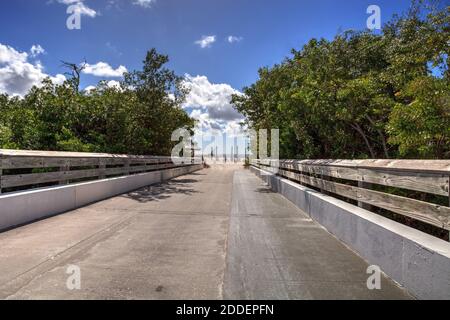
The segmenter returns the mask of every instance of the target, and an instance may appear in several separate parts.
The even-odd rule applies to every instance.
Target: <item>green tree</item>
[[[414,2],[410,11],[403,16],[395,17],[385,25],[381,34],[375,34],[368,31],[348,31],[338,35],[331,41],[324,39],[311,39],[301,50],[292,50],[292,56],[272,67],[261,68],[257,82],[243,89],[244,95],[232,97],[236,109],[244,115],[249,126],[257,130],[261,128],[280,128],[280,150],[282,158],[383,158],[415,156],[425,158],[449,157],[448,134],[449,51],[450,39],[449,7],[439,10],[425,6],[420,2]],[[442,76],[437,75],[439,69]]]
[[[181,107],[187,93],[182,84],[182,78],[163,66],[168,62],[168,57],[157,53],[153,48],[147,54],[142,71],[134,71],[126,74],[120,86],[109,86],[107,82],[101,81],[94,89],[87,91],[78,91],[80,72],[60,86],[54,84],[48,78],[38,87],[34,87],[22,98],[0,95],[0,148],[69,151],[125,153],[156,155],[169,155],[174,144],[171,140],[171,135],[174,130],[182,127],[193,128],[194,122]]]

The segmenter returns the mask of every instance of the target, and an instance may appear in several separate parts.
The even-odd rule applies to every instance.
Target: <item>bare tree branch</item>
[[[67,76],[71,78],[70,81],[72,82],[75,92],[78,93],[79,91],[80,80],[82,71],[86,68],[87,64],[87,62],[85,58],[83,63],[77,64],[64,61],[60,61],[62,62],[62,67],[69,69],[69,71],[64,73]]]

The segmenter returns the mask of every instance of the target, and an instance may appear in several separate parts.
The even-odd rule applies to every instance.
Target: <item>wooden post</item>
[[[69,171],[70,169],[69,163],[65,163],[64,165],[59,168],[59,171],[62,172]],[[60,180],[59,185],[65,185],[69,183],[69,181],[65,180]]]
[[[234,163],[235,159],[235,147],[233,146],[231,147],[230,156],[230,162],[233,163]]]
[[[0,153],[0,194],[2,194],[2,185],[1,185],[3,170],[3,157]]]
[[[313,173],[313,177],[314,176],[320,179],[324,180],[324,175],[320,174],[318,175],[315,173]],[[325,194],[325,190],[323,188],[323,183],[324,182],[320,183],[320,192],[323,194]]]
[[[99,174],[99,179],[105,179],[106,177],[105,170],[106,172],[106,165],[104,160],[102,159],[100,159],[99,162],[99,170],[100,176]]]
[[[370,189],[372,188],[372,184],[371,183],[367,183],[363,181],[358,181],[358,187],[361,188]],[[363,209],[371,211],[372,210],[372,206],[363,202],[358,201],[358,207],[363,208]]]
[[[322,173],[324,172],[322,170],[320,177],[323,181],[330,181],[331,179],[332,178],[328,176]],[[325,190],[321,188],[321,193],[325,194],[326,195],[331,195],[330,193]],[[323,183],[322,184],[323,186]]]
[[[130,175],[130,159],[126,159],[125,162],[124,167],[126,168],[124,172],[125,172],[125,175]]]
[[[447,187],[446,192],[447,190],[448,205],[450,208],[450,175],[446,178],[448,178],[447,183]],[[450,243],[450,231],[448,227],[448,226],[445,228],[448,233],[448,240]]]

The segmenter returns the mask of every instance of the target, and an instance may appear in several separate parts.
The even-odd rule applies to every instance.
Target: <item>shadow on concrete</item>
[[[260,193],[262,193],[271,194],[276,193],[270,189],[264,188],[258,188],[254,191]]]
[[[194,172],[195,173],[191,173],[188,175],[193,176],[206,176],[207,174],[200,173]]]
[[[170,198],[174,194],[192,195],[200,192],[191,187],[191,185],[199,181],[195,179],[174,179],[161,184],[153,185],[120,196],[123,197],[134,200],[141,203],[145,203],[154,201],[158,201]]]

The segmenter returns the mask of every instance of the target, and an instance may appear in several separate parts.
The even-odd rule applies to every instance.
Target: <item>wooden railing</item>
[[[357,201],[359,206],[369,209],[373,206],[427,223],[450,231],[449,183],[450,177],[450,160],[306,160],[302,161],[294,160],[253,160],[252,165],[307,186],[316,188],[323,192]],[[396,195],[391,192],[394,188],[410,190],[419,195],[419,199],[401,195]],[[427,193],[439,199],[440,204],[428,201]]]
[[[0,150],[0,193],[5,192],[34,188],[44,186],[59,184],[67,184],[75,182],[107,178],[113,176],[121,176],[180,167],[192,164],[194,159],[189,159],[181,164],[174,164],[171,157],[138,156],[88,153],[33,151]]]

